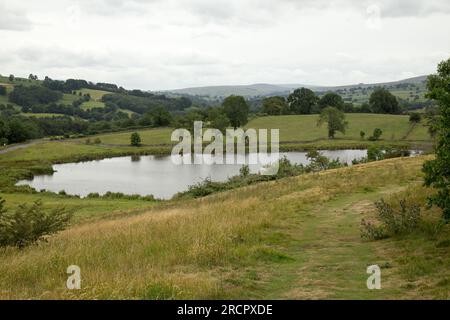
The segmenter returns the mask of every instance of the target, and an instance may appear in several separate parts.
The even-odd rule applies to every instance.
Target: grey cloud
[[[323,0],[282,0],[276,2],[290,4],[301,10],[316,9],[322,9],[331,7],[340,8],[352,8],[363,13],[368,6],[374,5],[380,7],[382,17],[410,17],[425,16],[438,13],[450,13],[450,2],[447,0],[337,0],[333,1]]]
[[[43,68],[98,68],[119,69],[129,67],[126,62],[126,58],[119,55],[121,54],[112,54],[108,52],[99,52],[98,50],[78,52],[71,51],[58,47],[22,47],[14,52],[15,57],[23,62],[36,64]]]
[[[26,15],[22,12],[17,10],[13,10],[8,8],[4,5],[0,4],[1,19],[0,20],[0,30],[23,31],[30,30],[32,26],[31,22]]]

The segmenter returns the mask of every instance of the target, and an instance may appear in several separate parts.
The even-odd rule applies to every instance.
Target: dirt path
[[[5,147],[4,149],[0,149],[0,155],[3,154],[16,150],[27,148],[31,146],[45,142],[46,141],[39,139],[41,140],[34,140],[24,143],[16,144],[9,146]]]
[[[294,258],[294,262],[283,265],[276,272],[276,276],[267,284],[265,289],[268,299],[362,299],[379,299],[396,296],[397,290],[394,284],[398,283],[396,276],[390,271],[382,269],[383,281],[383,290],[368,290],[366,283],[368,277],[367,266],[374,265],[384,266],[391,264],[393,258],[378,249],[379,243],[362,241],[360,235],[360,219],[374,209],[373,202],[391,192],[400,191],[398,187],[394,188],[383,188],[371,194],[354,194],[338,198],[313,207],[306,216],[302,218],[302,223],[291,230],[290,234],[294,241],[289,250],[289,255]]]

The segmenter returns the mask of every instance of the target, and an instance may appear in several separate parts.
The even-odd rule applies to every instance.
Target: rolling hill
[[[418,77],[410,78],[397,81],[380,83],[366,84],[362,83],[342,86],[327,86],[298,84],[266,84],[262,83],[258,84],[242,85],[209,86],[201,87],[195,87],[171,90],[166,91],[170,93],[193,95],[214,98],[222,98],[231,95],[241,95],[247,98],[280,95],[286,95],[293,90],[297,88],[304,87],[319,92],[346,90],[358,88],[367,88],[379,86],[394,87],[403,84],[422,85],[426,79],[426,76],[420,76]]]

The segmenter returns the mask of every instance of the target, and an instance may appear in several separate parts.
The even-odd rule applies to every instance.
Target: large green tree
[[[297,90],[290,94],[287,100],[290,109],[292,113],[297,114],[308,114],[312,113],[313,107],[318,103],[318,98],[312,90],[305,88],[295,89]]]
[[[225,113],[229,119],[231,125],[235,129],[239,127],[244,126],[248,121],[249,106],[244,98],[240,96],[231,95],[224,100],[222,105]]]
[[[332,107],[336,108],[340,110],[343,110],[344,106],[344,102],[342,98],[339,94],[332,92],[328,92],[318,100],[318,105],[321,111],[322,110],[327,107]]]
[[[439,114],[436,125],[437,140],[436,149],[436,158],[425,163],[423,169],[425,173],[425,184],[437,189],[438,193],[430,199],[432,203],[443,209],[443,216],[446,222],[450,222],[450,59],[442,62],[438,65],[437,74],[428,76],[427,86],[428,92],[427,97],[433,99],[437,102],[439,109]]]
[[[337,108],[333,107],[326,107],[321,113],[317,124],[320,126],[324,123],[327,123],[328,133],[328,137],[332,140],[335,136],[336,132],[340,132],[345,134],[346,128],[348,127],[348,123],[345,119],[345,114]]]
[[[262,107],[264,112],[270,115],[279,115],[287,112],[288,107],[286,101],[285,97],[275,96],[274,97],[270,97],[263,99],[263,105]]]
[[[369,104],[372,112],[374,113],[395,114],[399,114],[401,111],[398,101],[396,97],[390,93],[390,91],[384,88],[377,88],[371,95],[369,100]]]

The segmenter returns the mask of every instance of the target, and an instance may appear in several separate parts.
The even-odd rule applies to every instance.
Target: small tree
[[[141,144],[141,139],[140,135],[136,132],[135,132],[131,134],[130,140],[131,146],[134,146],[139,147]]]
[[[37,201],[33,204],[29,206],[24,204],[19,206],[18,209],[10,213],[4,208],[5,201],[0,198],[0,247],[15,246],[21,248],[46,239],[46,237],[66,228],[73,214],[62,207],[48,212],[43,209],[42,201]]]
[[[335,136],[336,132],[340,132],[345,134],[346,128],[348,127],[348,123],[345,119],[345,114],[336,108],[332,107],[328,107],[323,109],[320,115],[317,125],[320,126],[326,122],[328,129],[328,137],[332,140]]]
[[[360,131],[360,136],[361,140],[364,140],[365,136],[365,132],[364,131]]]
[[[421,119],[421,115],[419,113],[413,112],[415,113],[411,113],[409,117],[409,121],[414,124],[420,123]]]
[[[370,161],[374,161],[383,160],[384,158],[384,154],[383,150],[379,147],[374,145],[371,146],[370,145],[367,151],[367,160]]]
[[[15,78],[13,74],[10,74],[8,79],[9,79],[10,82],[12,82],[16,79]]]
[[[372,136],[370,137],[369,138],[370,141],[375,141],[379,140],[383,132],[381,129],[377,128],[375,128]]]
[[[240,171],[240,176],[245,178],[246,177],[250,174],[250,169],[248,165],[244,165],[240,168],[239,173]]]

